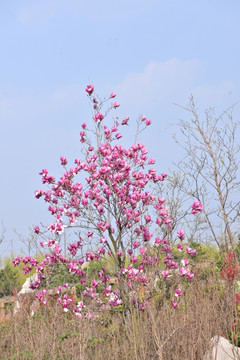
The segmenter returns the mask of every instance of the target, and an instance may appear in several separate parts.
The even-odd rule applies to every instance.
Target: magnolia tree
[[[67,169],[68,160],[64,157],[59,158],[65,171],[58,181],[45,169],[41,171],[42,181],[48,188],[35,191],[36,198],[43,198],[48,205],[48,209],[54,219],[47,228],[35,226],[35,232],[42,237],[41,246],[48,250],[42,263],[31,257],[18,257],[13,262],[16,267],[21,261],[26,265],[23,269],[26,275],[35,268],[38,278],[29,286],[33,289],[42,289],[35,295],[43,304],[47,305],[47,290],[41,286],[57,266],[64,267],[67,272],[76,276],[78,280],[85,288],[82,292],[82,300],[77,303],[62,289],[68,288],[69,284],[59,284],[57,301],[65,311],[72,311],[81,319],[84,313],[88,318],[92,316],[85,304],[89,304],[89,300],[84,301],[84,297],[93,300],[96,307],[103,309],[120,305],[126,308],[132,305],[142,310],[146,309],[147,303],[139,295],[139,289],[151,281],[149,269],[163,264],[161,271],[162,280],[172,276],[180,276],[190,280],[194,276],[187,267],[189,257],[195,255],[195,250],[185,246],[183,242],[185,235],[182,229],[177,232],[179,241],[177,248],[183,254],[181,263],[175,261],[167,238],[158,237],[157,228],[171,228],[171,218],[163,197],[155,197],[150,190],[151,184],[163,181],[168,174],[163,173],[158,175],[153,165],[156,161],[149,156],[145,145],[137,141],[139,134],[152,123],[144,116],[138,118],[135,143],[127,149],[118,142],[123,137],[118,128],[129,125],[129,116],[120,121],[118,117],[112,117],[110,125],[107,115],[119,107],[119,103],[113,100],[116,95],[112,92],[109,98],[102,101],[95,94],[93,85],[88,85],[86,89],[93,111],[93,116],[90,122],[81,124],[80,141],[82,145],[82,156],[75,159],[73,168]],[[84,264],[94,261],[100,262],[101,259],[112,264],[118,285],[114,288],[109,285],[110,276],[106,272],[106,267],[102,268],[95,279],[87,280]],[[61,245],[61,234],[69,229],[78,230],[78,239],[68,245],[68,253],[64,255]],[[195,200],[192,206],[192,215],[202,211],[202,204]],[[178,298],[181,294],[181,288],[176,288],[174,292]],[[172,307],[177,307],[178,301],[172,301]]]

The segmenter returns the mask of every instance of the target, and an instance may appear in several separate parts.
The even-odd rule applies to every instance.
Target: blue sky
[[[45,0],[13,0],[0,3],[0,42],[1,46],[0,67],[0,149],[1,175],[0,179],[1,197],[0,219],[7,228],[6,240],[0,247],[0,252],[3,256],[13,249],[17,251],[22,246],[12,228],[27,236],[29,226],[48,220],[46,206],[34,198],[34,191],[42,186],[39,171],[44,167],[57,176],[62,175],[58,157],[65,155],[72,161],[80,154],[79,132],[81,123],[91,118],[87,100],[84,90],[87,84],[93,83],[98,93],[104,96],[115,90],[121,105],[119,111],[120,116],[128,115],[134,119],[140,114],[146,114],[154,122],[146,135],[145,142],[151,153],[157,160],[157,168],[161,173],[171,167],[171,161],[178,160],[179,152],[170,135],[176,130],[171,124],[188,115],[172,104],[187,104],[189,95],[193,94],[201,111],[211,105],[219,112],[240,100],[240,49],[239,45],[240,25],[240,0],[204,0],[200,1],[184,0],[123,0],[119,1]],[[233,113],[237,119],[240,114],[239,105]]]

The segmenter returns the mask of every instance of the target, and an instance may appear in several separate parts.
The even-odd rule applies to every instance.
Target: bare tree
[[[177,164],[178,169],[188,177],[189,181],[187,188],[184,183],[182,187],[182,192],[189,196],[193,196],[203,203],[205,219],[210,233],[213,240],[219,245],[219,235],[224,235],[225,246],[234,248],[234,230],[236,225],[240,218],[240,191],[239,170],[240,160],[239,158],[240,148],[237,136],[239,129],[239,121],[233,120],[232,113],[232,107],[223,112],[220,116],[216,117],[213,109],[206,110],[204,119],[200,119],[193,97],[190,97],[189,107],[180,107],[189,112],[191,116],[190,120],[180,120],[177,125],[180,127],[181,135],[178,139],[174,136],[175,140],[181,147],[184,151],[185,155],[184,159]]]
[[[22,243],[25,246],[21,250],[22,253],[27,255],[29,256],[35,254],[36,254],[39,252],[41,252],[41,250],[38,243],[37,237],[33,230],[29,227],[29,234],[26,236],[20,233],[19,234],[15,228],[14,231],[18,238]]]
[[[6,227],[4,225],[3,221],[2,224],[1,222],[2,228],[0,236],[0,245],[4,240],[5,239]]]

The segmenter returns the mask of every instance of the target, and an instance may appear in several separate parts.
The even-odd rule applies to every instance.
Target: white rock
[[[211,349],[204,355],[203,360],[235,360],[240,359],[240,348],[234,346],[226,339],[220,336],[214,336],[211,340]]]
[[[18,294],[19,295],[28,293],[32,293],[35,291],[29,288],[30,284],[38,279],[37,273],[35,273],[35,274],[26,279],[25,283],[22,286],[22,288]]]

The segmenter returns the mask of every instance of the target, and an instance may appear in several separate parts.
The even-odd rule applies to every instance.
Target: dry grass
[[[156,298],[150,302],[148,313],[141,313],[133,309],[128,318],[124,322],[120,312],[102,312],[97,319],[77,321],[68,314],[60,312],[57,308],[52,309],[47,315],[40,312],[32,317],[26,313],[16,315],[12,319],[0,324],[0,360],[36,360],[64,360],[77,359],[86,360],[90,359],[113,360],[147,360],[151,359],[166,360],[201,360],[208,347],[211,337],[215,335],[227,335],[234,320],[235,309],[231,291],[222,285],[217,278],[211,277],[204,285],[196,279],[192,281],[183,302],[178,309],[173,310],[167,300]]]

